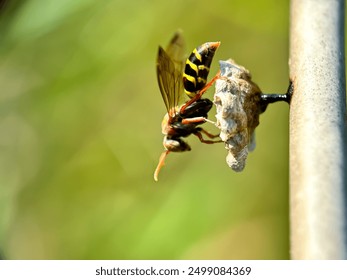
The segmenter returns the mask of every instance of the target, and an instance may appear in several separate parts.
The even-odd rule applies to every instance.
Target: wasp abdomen
[[[215,52],[219,46],[221,42],[209,42],[202,45],[194,49],[194,50],[186,61],[185,69],[183,75],[183,81],[185,92],[190,98],[194,97],[198,91],[202,89],[205,85],[207,81],[207,77],[209,73],[211,63]]]

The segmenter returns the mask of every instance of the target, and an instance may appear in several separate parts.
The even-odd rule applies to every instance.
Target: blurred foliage
[[[288,85],[288,1],[265,0],[261,1],[224,0],[206,1],[179,0],[174,3],[156,0],[123,1],[111,0],[98,1],[86,0],[37,0],[15,1],[8,0],[0,14],[0,214],[0,246],[5,258],[14,259],[289,259],[288,181],[288,106],[284,104],[270,105],[257,130],[257,149],[249,154],[245,171],[235,174],[225,163],[226,152],[223,145],[203,145],[194,136],[188,139],[193,148],[191,152],[169,155],[158,182],[153,181],[153,172],[163,148],[160,124],[165,111],[156,81],[155,62],[158,45],[166,45],[174,32],[179,28],[183,29],[189,51],[205,41],[221,40],[222,44],[215,57],[211,75],[218,70],[218,60],[231,57],[251,71],[255,82],[267,93],[285,92]],[[204,124],[209,131],[218,132],[211,124]],[[207,95],[212,99],[212,89]]]

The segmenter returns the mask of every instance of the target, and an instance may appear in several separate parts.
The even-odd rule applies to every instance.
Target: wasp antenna
[[[158,164],[154,173],[154,179],[157,183],[158,179],[158,176],[161,169],[164,165],[165,163],[165,159],[167,155],[168,155],[170,151],[166,150],[168,151],[163,152],[160,157],[159,160]]]

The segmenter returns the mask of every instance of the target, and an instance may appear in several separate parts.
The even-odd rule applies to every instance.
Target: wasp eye
[[[191,149],[189,145],[187,143],[180,139],[169,139],[166,137],[164,137],[164,139],[163,144],[166,149],[173,152],[177,152],[190,151]]]

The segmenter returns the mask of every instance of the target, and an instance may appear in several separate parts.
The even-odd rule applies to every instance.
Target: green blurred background
[[[166,46],[174,32],[179,28],[183,30],[188,53],[203,42],[220,40],[222,44],[215,56],[210,77],[218,70],[218,60],[232,58],[252,72],[253,79],[266,93],[285,92],[288,85],[288,27],[289,1],[264,0],[260,1],[229,0],[199,1],[180,0],[171,2],[155,0],[124,1],[60,0],[9,0],[0,13],[0,245],[2,257],[9,259],[289,259],[288,180],[288,104],[271,105],[260,119],[261,123],[256,132],[257,147],[249,156],[243,173],[234,173],[225,163],[226,151],[222,144],[203,145],[194,136],[187,139],[193,148],[191,152],[169,155],[157,183],[153,181],[153,173],[162,150],[161,122],[166,110],[156,82],[155,65],[158,44]],[[207,131],[218,132],[211,124],[204,124]],[[212,100],[213,89],[205,95]],[[212,111],[209,119],[215,119]]]

